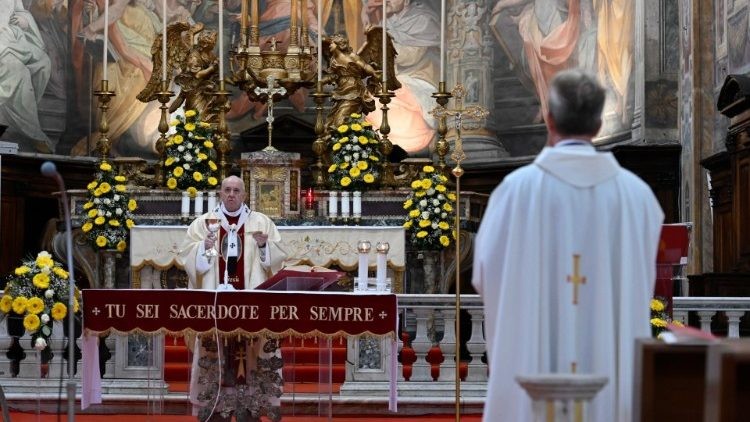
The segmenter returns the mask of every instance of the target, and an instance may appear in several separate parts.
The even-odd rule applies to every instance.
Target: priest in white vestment
[[[472,283],[483,299],[489,375],[484,421],[532,421],[531,400],[515,380],[516,376],[573,372],[608,376],[609,382],[585,410],[588,421],[632,421],[635,338],[650,336],[649,303],[654,290],[657,246],[664,215],[649,186],[628,170],[621,168],[611,153],[598,153],[590,142],[600,129],[605,93],[594,77],[576,70],[560,72],[552,81],[546,120],[549,133],[548,144],[533,162],[509,174],[491,196],[476,239]]]
[[[189,227],[178,258],[188,274],[190,288],[209,290],[239,290],[255,288],[280,269],[287,256],[279,246],[281,237],[273,221],[264,214],[249,209],[245,203],[245,185],[239,177],[229,176],[221,183],[220,203],[215,209],[197,218]],[[196,340],[191,375],[190,398],[200,421],[228,421],[234,416],[239,421],[258,421],[263,414],[273,421],[281,420],[280,399],[283,382],[281,376],[282,361],[277,339],[257,339],[253,342],[229,340],[209,338]],[[209,230],[208,218],[220,220],[220,228],[215,234]],[[215,247],[220,255],[210,261],[205,252]]]

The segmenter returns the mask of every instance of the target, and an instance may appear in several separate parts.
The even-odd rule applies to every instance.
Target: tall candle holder
[[[97,144],[97,149],[101,155],[101,159],[105,160],[109,157],[109,153],[111,148],[110,140],[107,136],[109,129],[109,124],[107,120],[107,111],[109,107],[109,102],[111,101],[111,97],[115,96],[114,92],[109,90],[108,84],[108,80],[102,78],[100,90],[94,92],[93,94],[98,97],[100,113],[101,113],[100,120],[99,131],[100,135]]]
[[[316,86],[316,91],[311,94],[315,103],[316,113],[315,132],[316,138],[312,146],[316,159],[315,163],[312,165],[313,169],[313,183],[316,188],[321,188],[325,187],[324,166],[322,159],[326,151],[326,147],[324,139],[325,135],[325,131],[323,105],[327,97],[331,95],[323,91],[323,82],[318,79]]]
[[[438,139],[436,145],[436,151],[438,155],[438,162],[436,166],[441,174],[447,176],[448,172],[448,167],[446,163],[445,158],[450,149],[448,141],[446,140],[447,128],[447,115],[442,115],[437,117],[437,129]],[[444,81],[439,82],[438,92],[434,92],[432,96],[440,107],[445,108],[445,107],[452,96],[450,92],[446,92],[446,82]]]
[[[161,85],[161,89],[157,94],[157,99],[161,104],[161,115],[158,127],[160,135],[156,143],[155,147],[159,157],[157,162],[154,167],[155,171],[155,181],[156,187],[165,186],[166,182],[164,171],[164,166],[166,146],[167,139],[166,134],[169,130],[168,117],[168,104],[171,98],[174,93],[169,90],[169,82],[166,80],[162,80]]]
[[[230,94],[225,88],[225,82],[223,79],[219,81],[219,90],[213,93],[218,99],[218,122],[216,135],[217,139],[216,145],[217,157],[219,164],[219,180],[224,180],[229,174],[229,168],[230,164],[228,158],[231,151],[231,147],[228,135],[228,129],[226,121],[226,112],[228,108],[228,98]]]
[[[384,187],[393,187],[397,186],[394,176],[393,170],[390,164],[389,157],[393,147],[392,142],[388,139],[388,135],[390,132],[390,127],[388,122],[387,113],[389,108],[388,105],[395,94],[389,91],[385,83],[382,84],[382,89],[378,95],[379,100],[382,105],[381,109],[382,113],[382,122],[379,130],[382,136],[382,138],[379,146],[384,159],[381,164],[382,168],[380,185]]]

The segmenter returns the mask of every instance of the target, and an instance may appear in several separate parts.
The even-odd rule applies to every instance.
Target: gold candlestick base
[[[436,166],[441,174],[448,176],[448,170],[445,159],[450,149],[448,141],[446,140],[447,128],[447,120],[446,115],[442,115],[437,118],[438,127],[437,127],[438,139],[436,143],[436,151],[438,155],[438,162]],[[446,91],[446,84],[444,80],[439,83],[439,88],[438,92],[433,93],[432,97],[435,98],[439,107],[445,108],[453,94]]]
[[[154,167],[155,181],[155,187],[160,187],[165,186],[166,183],[163,170],[164,164],[167,138],[166,135],[169,129],[168,118],[168,108],[167,104],[170,100],[174,93],[169,90],[169,82],[165,80],[162,80],[161,91],[156,93],[158,102],[161,103],[161,115],[158,127],[160,135],[155,145],[159,158]]]
[[[327,97],[330,97],[330,94],[323,92],[323,81],[317,81],[316,86],[316,91],[311,94],[316,105],[316,120],[315,127],[316,139],[313,143],[312,148],[316,158],[316,162],[312,165],[313,175],[313,183],[316,188],[322,188],[325,186],[324,167],[323,158],[326,151],[325,138],[325,132],[323,110],[323,105]]]
[[[226,121],[226,113],[230,106],[228,99],[230,93],[225,88],[225,82],[222,78],[219,83],[219,90],[214,92],[214,96],[218,97],[217,102],[218,106],[218,120],[217,131],[215,135],[216,143],[217,158],[219,163],[219,180],[224,180],[229,174],[229,168],[230,164],[228,158],[231,152],[231,145],[229,139],[228,129]]]
[[[98,99],[100,112],[99,139],[97,143],[97,149],[101,156],[102,160],[106,160],[109,156],[111,145],[109,138],[107,136],[109,129],[109,125],[107,119],[107,111],[109,107],[109,102],[111,101],[111,97],[115,96],[114,92],[109,90],[108,85],[108,80],[104,79],[101,82],[101,88],[93,93]]]
[[[397,182],[395,180],[393,169],[390,162],[389,157],[394,146],[388,138],[390,132],[390,128],[388,120],[388,105],[395,94],[387,90],[384,84],[383,90],[378,94],[379,100],[382,105],[381,110],[383,115],[381,125],[379,129],[382,136],[382,139],[380,143],[380,150],[383,156],[381,179],[380,184],[384,187],[393,187],[397,186]]]

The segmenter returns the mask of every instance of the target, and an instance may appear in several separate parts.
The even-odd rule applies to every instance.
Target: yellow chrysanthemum
[[[353,123],[351,126],[351,129],[354,131],[360,131],[362,130],[362,126],[361,125],[357,123]]]
[[[185,117],[192,117],[196,115],[197,114],[195,110],[190,109],[185,112]]]
[[[96,225],[100,225],[104,224],[106,220],[105,217],[101,216],[98,216],[94,221],[94,222]]]
[[[183,167],[179,166],[173,169],[173,175],[176,177],[180,177],[183,175],[184,171]]]
[[[114,227],[118,227],[120,226],[120,222],[119,221],[115,219],[112,219],[108,221],[109,225]]]
[[[110,184],[106,182],[102,182],[99,187],[99,188],[103,194],[110,192],[111,188]]]
[[[98,210],[96,209],[92,209],[88,211],[87,216],[90,218],[95,218],[98,214]]]
[[[127,247],[127,243],[123,240],[121,240],[117,243],[116,248],[119,252],[124,252]]]
[[[171,125],[169,126],[176,126],[181,122],[177,119],[172,119],[169,124]]]
[[[341,145],[340,143],[336,143],[332,146],[332,150],[335,151],[337,151],[341,149]]]
[[[370,184],[368,183],[373,183],[375,180],[375,176],[369,173],[363,177],[364,182]]]
[[[133,220],[131,219],[126,219],[126,227],[129,229],[131,229],[135,224]]]
[[[53,262],[51,255],[47,252],[45,251],[38,253],[35,263],[37,267],[52,267],[54,264],[54,260]]]
[[[99,237],[98,235],[95,241],[97,245],[98,246],[103,248],[104,247],[107,245],[107,239],[103,236],[100,235]]]
[[[200,182],[203,180],[203,176],[202,173],[198,172],[194,172],[193,174],[193,178],[196,182]]]
[[[339,133],[345,133],[349,130],[349,126],[345,125],[340,125],[337,129]]]
[[[411,183],[411,188],[414,189],[419,189],[421,186],[421,182],[418,180],[416,180]]]
[[[453,193],[451,192],[447,194],[448,199],[452,201],[455,201],[456,199],[456,195]]]
[[[419,226],[422,228],[424,228],[429,226],[433,223],[429,220],[423,219],[419,221]]]
[[[50,279],[49,275],[44,273],[38,273],[32,278],[32,282],[34,286],[40,289],[46,289],[49,287]]]
[[[328,169],[328,173],[333,173],[338,167],[338,165],[336,164],[332,164]]]
[[[376,155],[372,154],[368,157],[371,161],[375,161],[375,162],[379,161],[379,159]]]
[[[98,182],[96,181],[92,181],[87,185],[87,189],[89,190],[93,190],[94,189],[98,186]]]
[[[211,127],[211,124],[207,122],[200,122],[200,126],[204,128],[208,128]]]
[[[99,167],[101,171],[110,171],[112,170],[112,166],[108,163],[106,162],[102,162]]]
[[[423,171],[426,173],[431,173],[435,171],[434,167],[428,165],[423,167]]]
[[[420,211],[417,209],[413,209],[408,213],[409,217],[414,218],[418,217],[420,215]]]
[[[54,267],[53,269],[53,273],[58,277],[62,279],[67,279],[69,275],[69,273],[67,271],[60,267]]]
[[[85,233],[87,233],[93,228],[93,224],[90,222],[86,222],[82,227],[82,231]]]
[[[125,182],[127,181],[126,177],[121,175],[116,175],[114,179],[118,182]]]
[[[171,166],[174,162],[174,158],[172,157],[168,157],[165,161],[165,166]]]
[[[58,321],[63,319],[67,313],[67,306],[64,304],[60,302],[56,302],[53,306],[51,310],[51,315],[53,319]]]
[[[182,135],[177,134],[173,136],[172,141],[176,144],[178,145],[182,143],[184,139]]]
[[[218,183],[218,179],[215,177],[212,176],[207,179],[207,180],[210,186],[216,186]]]
[[[186,123],[184,127],[186,131],[190,132],[194,131],[196,127],[194,123]]]
[[[204,153],[199,153],[197,156],[197,158],[201,161],[208,159],[208,155]]]
[[[417,238],[423,238],[427,236],[428,235],[427,231],[421,230],[423,231],[419,231],[416,235]]]
[[[421,190],[414,193],[415,197],[419,197],[418,198],[422,197],[426,195],[426,192],[422,190]]]
[[[172,190],[176,188],[177,184],[177,182],[175,178],[169,178],[167,181],[167,187]]]
[[[22,296],[17,296],[19,297],[14,298],[12,304],[12,311],[18,314],[22,314],[25,313],[26,309],[27,300],[26,298]]]
[[[24,266],[17,267],[14,271],[15,275],[20,276],[21,276],[30,272],[30,268],[24,265]]]
[[[203,143],[203,145],[207,148],[213,148],[214,144],[210,141],[208,140]]]
[[[355,178],[359,176],[361,174],[361,170],[357,167],[355,167],[353,166],[349,171],[350,176]]]
[[[408,229],[412,227],[412,222],[410,219],[403,224],[403,228]]]
[[[440,236],[439,240],[442,246],[446,247],[449,246],[450,242],[450,240],[447,236],[443,235],[444,236]]]
[[[29,314],[24,317],[23,324],[25,328],[28,332],[32,333],[38,330],[40,325],[40,318],[35,314]]]
[[[186,191],[190,197],[190,198],[194,198],[197,194],[197,190],[195,187],[191,186],[187,188]]]
[[[650,320],[650,324],[655,327],[664,328],[667,326],[667,322],[663,319],[659,318],[653,318],[651,319]]]
[[[367,137],[363,136],[359,136],[358,139],[359,143],[363,145],[366,145],[369,141]]]
[[[212,171],[216,171],[217,170],[217,166],[214,162],[210,160],[208,163],[209,167]]]
[[[426,190],[427,189],[429,189],[432,185],[432,181],[429,179],[423,179],[421,182],[421,187]]]
[[[442,193],[446,191],[447,189],[444,185],[440,184],[438,184],[435,188],[435,190]]]
[[[115,190],[118,192],[125,192],[126,190],[126,185],[118,184],[116,185],[115,186]]]
[[[351,180],[350,178],[345,176],[341,179],[340,184],[341,186],[345,187],[351,184]]]
[[[37,314],[41,313],[44,309],[44,303],[41,298],[37,297],[31,297],[27,302],[27,312],[33,314]]]
[[[372,125],[370,122],[366,121],[365,121],[361,124],[365,127],[368,127]]]
[[[350,116],[352,118],[357,119],[361,118],[361,114],[357,113],[351,113]]]
[[[74,313],[77,313],[79,310],[80,309],[78,297],[74,297]]]
[[[453,209],[451,205],[447,203],[445,203],[444,205],[443,203],[443,208],[446,212],[450,212],[454,210]]]
[[[663,302],[657,299],[651,299],[650,304],[650,308],[652,311],[659,312],[663,311],[665,308],[665,306]]]
[[[369,164],[365,161],[358,161],[356,165],[361,170],[366,170],[369,166]]]
[[[0,311],[4,313],[9,313],[12,308],[12,306],[13,298],[10,296],[6,294],[0,300]]]
[[[348,143],[350,139],[347,137],[342,137],[337,140],[337,142],[343,144]]]
[[[405,209],[409,209],[413,204],[413,203],[412,199],[408,199],[404,202],[403,207]]]
[[[87,202],[83,205],[83,209],[86,210],[87,210],[93,207],[94,206],[93,202],[89,202],[91,201]]]
[[[103,194],[101,190],[98,188],[94,190],[93,195],[96,197],[98,197],[102,195]]]
[[[438,223],[438,227],[442,230],[446,230],[450,227],[448,223],[444,221],[442,221]]]

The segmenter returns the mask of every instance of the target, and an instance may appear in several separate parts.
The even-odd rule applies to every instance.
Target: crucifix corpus
[[[277,94],[284,96],[287,91],[284,87],[276,87],[276,79],[270,74],[266,79],[266,88],[256,87],[254,91],[256,95],[260,96],[263,95],[267,95],[267,106],[268,114],[266,118],[268,125],[268,145],[262,151],[277,151],[277,149],[272,146],[272,136],[274,116],[273,112],[274,102],[273,96]]]

